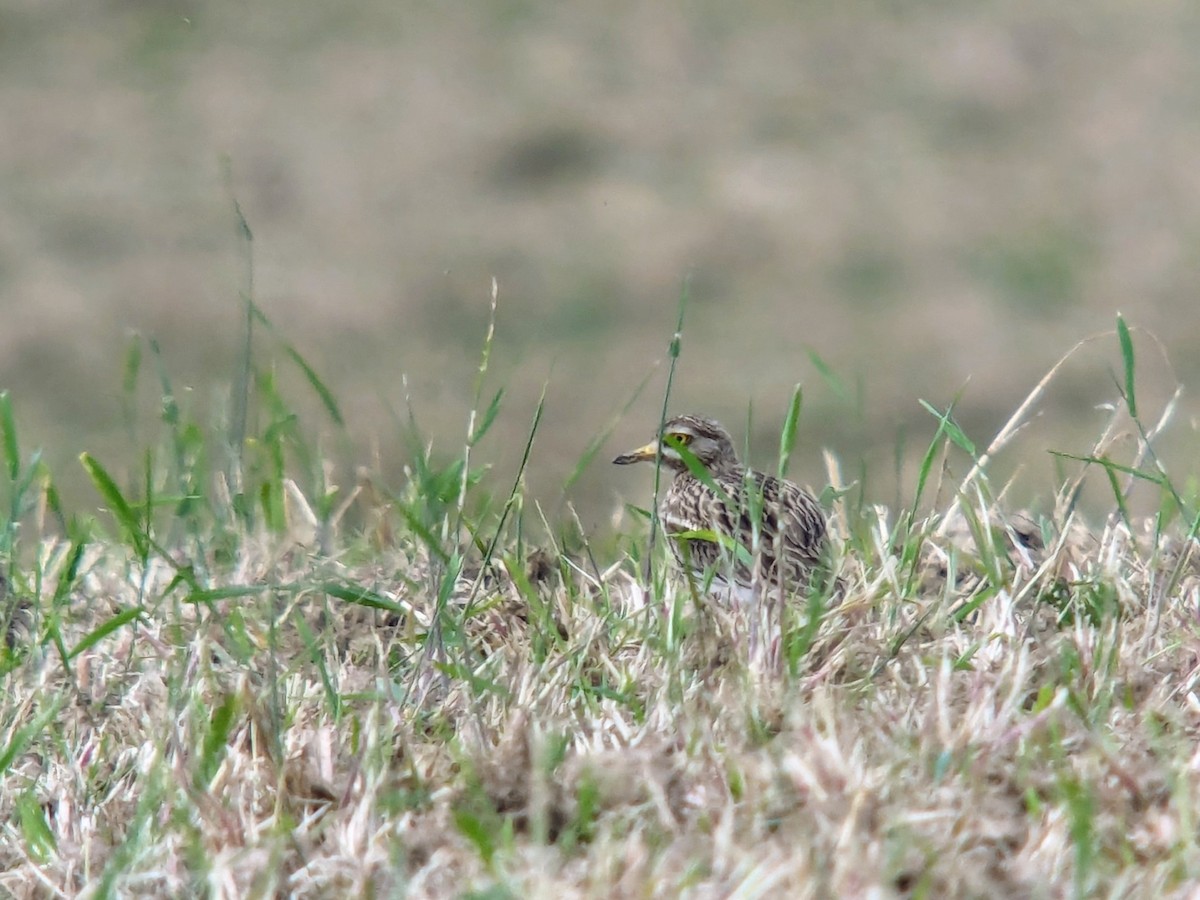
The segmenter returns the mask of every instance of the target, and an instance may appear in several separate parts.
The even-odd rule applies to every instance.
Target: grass
[[[1200,876],[1195,755],[1200,511],[1192,478],[1182,486],[1157,463],[1153,443],[1170,421],[1170,407],[1149,425],[1136,396],[1136,335],[1119,319],[1112,422],[1089,453],[1061,455],[1062,489],[1042,513],[1009,510],[988,472],[1070,354],[1054,367],[987,449],[957,425],[953,410],[930,406],[932,438],[910,496],[894,508],[863,502],[830,457],[830,504],[844,595],[838,607],[790,610],[782,617],[780,669],[764,671],[747,655],[746,623],[673,575],[651,513],[637,510],[615,536],[589,535],[568,515],[548,516],[522,493],[529,452],[538,435],[542,404],[530,411],[524,459],[510,477],[486,469],[488,431],[504,412],[504,395],[487,384],[493,329],[487,331],[461,449],[437,453],[410,409],[402,422],[412,461],[398,487],[366,472],[352,485],[337,484],[317,433],[343,428],[336,397],[255,306],[248,285],[244,374],[232,388],[226,423],[208,426],[179,404],[166,364],[152,343],[130,349],[124,383],[131,411],[149,359],[162,405],[155,436],[118,463],[80,457],[101,504],[97,511],[64,511],[46,465],[22,449],[12,399],[1,393],[0,625],[0,889],[15,896],[716,896],[1159,896],[1184,893]],[[302,421],[267,356],[290,368],[319,400],[325,422]],[[1108,518],[1081,523],[1074,501],[1087,479],[1112,491]],[[803,411],[799,387],[781,418],[778,470],[786,471]],[[1130,500],[1150,498],[1156,514],[1138,519]]]

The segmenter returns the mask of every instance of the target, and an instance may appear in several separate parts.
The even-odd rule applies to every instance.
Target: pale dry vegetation
[[[417,439],[405,483],[393,492],[365,473],[355,488],[337,487],[263,369],[240,452],[227,452],[180,413],[164,374],[163,446],[133,465],[125,488],[93,457],[82,460],[107,509],[96,522],[63,514],[44,464],[22,456],[8,399],[2,404],[8,497],[0,754],[0,888],[16,896],[686,896],[707,897],[1188,896],[1200,875],[1196,820],[1200,797],[1200,629],[1196,499],[1156,466],[1152,442],[1170,415],[1145,428],[1136,405],[1132,335],[1117,322],[1124,367],[1111,425],[1042,514],[1008,512],[986,466],[1037,403],[1038,393],[983,455],[944,412],[905,510],[856,503],[848,489],[828,491],[844,598],[813,620],[800,602],[780,616],[777,667],[749,656],[745,618],[693,595],[670,574],[661,540],[646,570],[644,518],[631,506],[611,539],[548,520],[521,496],[522,472],[497,500],[475,458],[500,405],[476,403],[463,453],[438,463]],[[1088,526],[1073,507],[1085,477],[1112,487],[1112,514]],[[1144,520],[1128,512],[1130,492],[1156,497],[1160,512]],[[311,370],[304,369],[335,422],[339,409]],[[967,449],[979,466],[949,480]],[[1132,458],[1118,462],[1119,434],[1131,435]]]

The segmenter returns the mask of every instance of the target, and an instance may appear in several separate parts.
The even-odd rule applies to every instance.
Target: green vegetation
[[[630,506],[629,527],[608,538],[526,502],[523,485],[543,406],[531,410],[522,460],[511,474],[487,469],[488,437],[504,410],[504,392],[488,383],[494,328],[485,337],[461,448],[447,455],[431,447],[409,409],[407,479],[395,486],[366,471],[353,486],[336,483],[316,432],[344,427],[337,397],[255,305],[248,286],[243,374],[230,389],[227,420],[213,427],[192,417],[154,343],[133,342],[125,366],[126,405],[147,378],[162,397],[156,436],[121,460],[80,457],[101,506],[96,514],[62,508],[48,467],[23,447],[12,397],[0,393],[0,567],[0,830],[0,889],[15,894],[314,896],[380,895],[510,897],[553,891],[566,895],[861,896],[874,889],[913,897],[1163,895],[1200,877],[1194,749],[1199,509],[1195,488],[1162,470],[1153,448],[1171,413],[1149,412],[1137,397],[1136,335],[1118,319],[1112,420],[1089,454],[1059,455],[1062,488],[1041,514],[1008,510],[988,468],[1029,417],[1060,361],[986,449],[946,411],[928,404],[932,437],[902,507],[869,506],[830,462],[830,504],[844,594],[839,603],[817,597],[782,616],[777,671],[748,657],[746,613],[719,608],[672,573],[651,512]],[[1088,527],[1075,504],[1088,478],[1111,490],[1111,514]],[[304,421],[280,384],[289,366],[316,398],[325,422]],[[804,411],[798,386],[781,421],[778,469],[786,472]],[[573,477],[597,457],[603,434],[590,444]],[[1130,500],[1152,501],[1157,513],[1139,520]],[[677,332],[668,349],[673,363],[687,340]]]

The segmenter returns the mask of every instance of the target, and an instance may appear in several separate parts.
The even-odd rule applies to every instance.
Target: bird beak
[[[647,461],[652,461],[656,458],[658,451],[658,442],[654,441],[631,452],[619,455],[613,461],[614,464],[621,465],[626,465],[638,462]]]

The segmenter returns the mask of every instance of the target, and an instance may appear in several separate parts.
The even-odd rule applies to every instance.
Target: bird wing
[[[754,487],[762,492],[762,527],[765,534],[780,535],[786,555],[812,563],[819,560],[826,535],[826,520],[818,502],[809,492],[786,480],[756,472],[753,479]]]
[[[772,583],[778,579],[795,586],[802,586],[806,584],[814,567],[820,562],[825,542],[826,526],[824,514],[815,498],[808,492],[789,481],[751,470],[738,494],[739,516],[739,533],[750,536],[757,526],[759,537],[759,554],[765,578]]]
[[[754,535],[757,530],[764,575],[770,581],[781,575],[788,584],[803,585],[822,556],[826,530],[825,517],[814,496],[791,482],[761,472],[739,470],[714,477],[719,493],[686,473],[678,476],[660,514],[665,531],[671,536],[692,535],[670,541],[678,562],[700,572],[712,568],[743,584],[750,584],[754,578],[749,554],[755,552]],[[697,531],[732,537],[748,552],[697,536]]]

